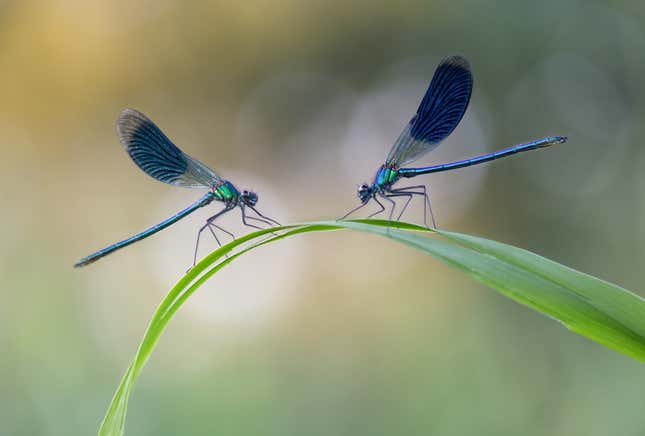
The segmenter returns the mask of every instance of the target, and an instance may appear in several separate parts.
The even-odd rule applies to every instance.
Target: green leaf
[[[99,430],[101,436],[123,435],[129,396],[136,380],[168,322],[185,301],[207,280],[236,258],[256,248],[297,234],[346,229],[380,235],[420,250],[454,267],[504,295],[564,323],[567,328],[617,351],[645,362],[645,300],[625,289],[567,267],[525,250],[483,238],[445,231],[435,231],[407,223],[378,220],[350,220],[346,221],[326,221],[291,225],[256,231],[219,248],[207,256],[177,282],[160,304],[151,320],[140,345],[114,396]]]

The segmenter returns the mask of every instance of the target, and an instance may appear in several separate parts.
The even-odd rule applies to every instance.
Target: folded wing
[[[126,150],[137,166],[152,177],[162,182],[178,186],[196,188],[209,188],[220,183],[222,179],[209,167],[184,153],[168,139],[166,135],[148,118],[140,112],[133,109],[126,109],[120,114],[116,127],[117,133]]]
[[[470,66],[467,60],[460,56],[451,56],[443,60],[436,69],[430,84],[417,111],[391,149],[386,162],[399,167],[410,163],[432,150],[455,129],[461,120],[468,106],[471,94],[473,81]]]

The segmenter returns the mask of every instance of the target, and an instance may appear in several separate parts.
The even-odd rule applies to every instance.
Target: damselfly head
[[[258,195],[254,192],[246,190],[243,190],[241,197],[243,203],[252,207],[256,205],[258,200]]]
[[[362,203],[366,203],[370,198],[372,196],[372,192],[369,185],[365,183],[362,183],[358,188],[357,195],[360,200]]]

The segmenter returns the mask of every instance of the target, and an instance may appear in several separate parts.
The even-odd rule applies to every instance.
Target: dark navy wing
[[[401,134],[391,149],[386,162],[399,167],[410,163],[433,149],[454,130],[461,120],[468,106],[471,94],[473,81],[470,66],[467,60],[460,56],[451,56],[443,60],[436,69],[428,89],[425,94],[416,113]]]
[[[209,188],[220,183],[222,179],[209,167],[184,153],[170,141],[162,131],[148,118],[140,112],[132,109],[126,109],[120,114],[116,127],[117,133],[126,150],[136,165],[149,175],[162,182],[178,186],[196,188]]]

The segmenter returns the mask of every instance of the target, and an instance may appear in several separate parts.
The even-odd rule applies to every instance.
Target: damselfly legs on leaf
[[[460,56],[452,56],[443,60],[438,66],[417,111],[392,147],[384,165],[379,168],[371,185],[364,183],[358,189],[358,194],[361,204],[347,213],[343,219],[365,206],[373,199],[380,209],[368,217],[376,216],[386,210],[384,202],[391,206],[389,220],[393,220],[396,204],[395,199],[403,197],[406,201],[395,219],[399,220],[414,196],[422,197],[424,202],[424,223],[428,228],[427,215],[429,210],[433,227],[437,228],[425,185],[419,185],[396,188],[392,186],[401,178],[410,178],[419,175],[445,171],[483,163],[526,151],[547,147],[565,142],[567,138],[562,136],[553,136],[514,146],[495,152],[460,161],[418,168],[401,168],[415,161],[438,146],[441,141],[448,137],[460,122],[468,106],[471,94],[473,81],[469,63],[466,59]]]
[[[249,227],[262,228],[248,221],[270,225],[280,225],[278,222],[260,213],[255,207],[258,201],[258,195],[251,191],[244,190],[240,192],[231,182],[224,179],[206,165],[184,153],[170,141],[160,129],[142,113],[131,109],[126,109],[121,114],[117,122],[117,133],[126,150],[137,166],[152,177],[162,182],[183,187],[209,189],[202,197],[185,209],[156,225],[127,239],[113,244],[81,259],[73,266],[78,267],[87,265],[115,251],[149,236],[171,225],[195,211],[215,201],[223,203],[224,207],[219,212],[207,219],[205,224],[198,231],[193,264],[195,264],[201,235],[207,228],[220,246],[221,244],[214,230],[219,230],[234,238],[232,233],[215,224],[215,220],[222,215],[236,208],[240,208],[243,224]],[[249,215],[249,209],[255,216]]]

